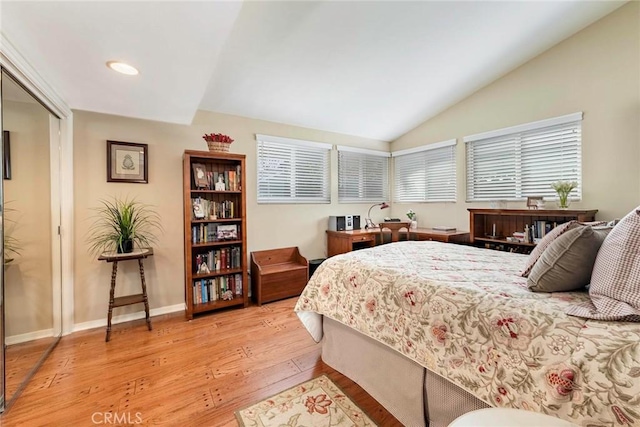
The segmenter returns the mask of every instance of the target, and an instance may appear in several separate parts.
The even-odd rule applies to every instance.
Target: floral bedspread
[[[587,292],[555,293],[533,293],[526,288],[526,280],[517,274],[524,264],[527,256],[460,245],[433,242],[400,242],[332,257],[320,266],[298,300],[295,310],[317,341],[322,336],[314,331],[309,316],[328,316],[394,349],[494,406],[525,409],[554,415],[583,426],[640,425],[640,324],[627,322],[602,322],[568,316],[563,311],[568,305],[588,299]]]

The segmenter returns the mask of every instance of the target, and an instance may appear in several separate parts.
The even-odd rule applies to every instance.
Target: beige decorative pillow
[[[577,221],[573,220],[558,225],[543,237],[534,248],[528,258],[525,266],[519,274],[523,277],[528,277],[531,270],[544,251],[554,240],[567,231],[573,228],[580,227],[580,225]]]
[[[593,270],[589,293],[591,301],[570,307],[566,312],[568,314],[598,320],[614,320],[640,322],[640,206],[624,217],[612,230],[603,243],[597,255]]]
[[[583,288],[590,283],[592,270],[599,248],[613,227],[600,227],[582,226],[568,231],[561,235],[550,244],[537,261],[529,274],[527,282],[529,289],[535,292],[557,292],[577,290]]]

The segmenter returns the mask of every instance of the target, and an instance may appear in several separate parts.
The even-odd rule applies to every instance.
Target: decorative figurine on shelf
[[[209,274],[210,272],[210,270],[207,264],[203,262],[203,263],[200,264],[198,268],[198,274]]]
[[[230,290],[226,290],[228,291],[223,292],[221,297],[223,301],[224,300],[232,300],[233,298],[233,292]]]
[[[226,190],[226,186],[224,181],[224,177],[222,175],[218,175],[218,180],[215,184],[215,190],[218,191],[224,191]]]
[[[197,219],[201,219],[205,218],[205,212],[200,199],[195,199],[193,203],[193,207],[194,217]]]

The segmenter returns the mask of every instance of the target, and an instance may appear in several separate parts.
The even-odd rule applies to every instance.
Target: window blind
[[[552,198],[557,196],[550,183],[558,180],[575,181],[579,184],[570,194],[570,198],[576,200],[581,198],[581,128],[582,112],[551,119],[464,138],[466,143],[467,171],[467,201],[494,200],[520,200],[530,196],[540,196]]]
[[[394,201],[399,202],[456,202],[456,170],[455,149],[456,139],[412,149],[400,151],[391,153],[394,160]]]
[[[257,143],[257,203],[330,203],[330,151],[332,146],[328,144],[263,135],[256,135]]]
[[[389,196],[389,161],[390,153],[338,146],[338,163],[339,203],[358,202],[376,203],[388,200]]]

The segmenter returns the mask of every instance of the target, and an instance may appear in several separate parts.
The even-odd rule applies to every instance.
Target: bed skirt
[[[351,379],[358,384],[391,413],[404,425],[410,427],[445,427],[458,416],[470,411],[490,406],[447,380],[435,374],[388,347],[336,321],[323,317],[322,359],[325,363]]]

